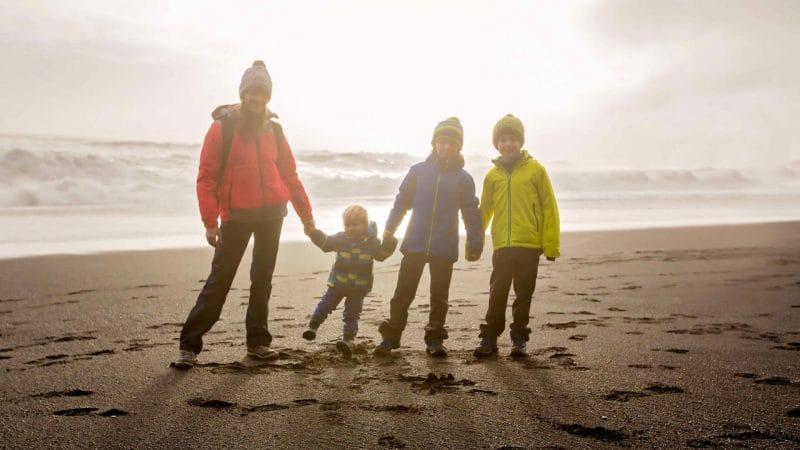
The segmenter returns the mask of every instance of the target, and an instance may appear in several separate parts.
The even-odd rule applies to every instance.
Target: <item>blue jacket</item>
[[[459,256],[458,243],[459,239],[458,214],[460,209],[467,233],[467,252],[481,254],[484,242],[483,230],[473,178],[463,169],[464,161],[461,156],[447,160],[440,159],[433,152],[425,161],[412,166],[401,184],[392,209],[386,223],[386,230],[393,233],[401,223],[407,211],[412,210],[411,218],[400,249],[403,254],[415,253],[436,256],[455,262]]]

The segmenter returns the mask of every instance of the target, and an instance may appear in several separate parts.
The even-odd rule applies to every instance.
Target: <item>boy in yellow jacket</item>
[[[512,305],[513,320],[510,326],[510,335],[512,343],[511,357],[527,357],[526,345],[531,331],[528,326],[530,308],[538,271],[539,259],[542,254],[551,262],[560,256],[559,245],[560,230],[558,208],[550,180],[543,166],[522,149],[524,142],[524,127],[521,120],[509,114],[499,120],[493,130],[493,143],[501,156],[493,161],[495,165],[487,174],[484,180],[480,209],[484,231],[492,223],[491,231],[494,250],[492,258],[493,269],[490,280],[489,304],[485,319],[486,323],[480,326],[482,340],[474,352],[475,357],[485,357],[497,352],[497,338],[505,329],[505,311],[512,282],[516,297]]]

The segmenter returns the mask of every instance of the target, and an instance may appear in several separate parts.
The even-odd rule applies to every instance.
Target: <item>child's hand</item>
[[[383,239],[381,243],[381,252],[388,256],[389,255],[393,254],[397,246],[398,241],[392,234],[388,233],[384,233]]]
[[[315,223],[313,219],[310,219],[310,220],[303,222],[304,229],[304,233],[308,236],[310,237],[312,236],[314,232],[318,231],[315,226]]]
[[[326,240],[326,235],[320,230],[315,228],[305,233],[316,246],[322,246]]]
[[[466,260],[469,262],[474,262],[479,260],[481,256],[481,253],[467,253],[466,256]]]

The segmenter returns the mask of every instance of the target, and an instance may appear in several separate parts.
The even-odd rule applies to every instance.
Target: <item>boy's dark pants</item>
[[[253,254],[250,275],[251,282],[246,320],[246,338],[247,346],[270,345],[272,337],[268,330],[268,303],[272,287],[271,282],[276,260],[282,224],[282,218],[255,222],[227,222],[222,225],[221,232],[222,239],[214,254],[211,271],[200,294],[183,327],[180,338],[180,349],[199,353],[203,346],[202,337],[213,325],[219,319],[223,305],[251,236],[254,236]]]
[[[448,308],[448,298],[453,266],[453,262],[439,257],[422,254],[406,254],[402,258],[398,276],[397,286],[393,297],[390,303],[390,319],[382,323],[379,329],[384,339],[399,344],[402,333],[407,323],[408,315],[408,310],[414,298],[426,263],[429,265],[430,279],[430,304],[429,321],[425,328],[425,339],[426,343],[445,340],[449,335],[444,327]]]
[[[541,249],[535,249],[516,247],[511,247],[495,250],[492,257],[493,270],[490,279],[490,287],[489,304],[486,316],[486,324],[481,325],[480,337],[497,337],[502,333],[505,327],[505,312],[512,282],[516,296],[512,306],[512,312],[513,320],[510,326],[511,335],[521,337],[528,341],[531,330],[528,326],[531,302],[535,287],[539,263],[539,258],[542,253]]]

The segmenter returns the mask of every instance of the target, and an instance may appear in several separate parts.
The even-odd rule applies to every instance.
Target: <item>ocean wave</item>
[[[169,209],[196,208],[195,185],[200,148],[188,145],[130,141],[110,142],[1,137],[0,145],[0,207],[108,205],[129,204]],[[794,160],[773,169],[731,169],[719,168],[639,170],[623,169],[581,169],[573,166],[554,164],[549,173],[557,194],[569,198],[616,198],[627,195],[640,197],[649,193],[684,195],[695,193],[779,190],[795,192],[800,182],[800,161]],[[393,198],[409,166],[423,160],[422,156],[397,153],[362,152],[300,151],[295,154],[300,176],[312,199],[355,198]],[[483,156],[466,155],[466,166],[475,179],[479,191],[483,176],[490,168],[490,162]]]

